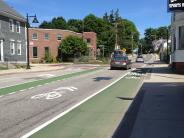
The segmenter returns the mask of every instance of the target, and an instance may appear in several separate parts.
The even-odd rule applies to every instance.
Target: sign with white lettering
[[[184,1],[182,0],[168,0],[168,11],[172,12],[177,11],[184,11]]]

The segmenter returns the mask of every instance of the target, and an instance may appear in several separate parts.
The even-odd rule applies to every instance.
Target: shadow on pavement
[[[113,138],[184,138],[184,109],[183,111],[184,105],[184,82],[163,83],[161,82],[157,83],[149,82],[143,84],[140,90],[134,100],[130,106],[121,122],[112,137]],[[125,101],[126,99],[121,98]]]
[[[105,80],[111,80],[113,78],[111,77],[95,77],[97,78],[93,78],[93,80],[98,82],[101,81],[105,81],[103,80],[107,81]]]
[[[131,100],[129,101],[134,100],[134,98],[122,97],[117,97],[118,99],[125,100]]]
[[[112,137],[113,138],[129,138],[131,134],[134,124],[136,120],[136,117],[138,112],[144,96],[145,91],[142,89],[141,89],[136,96],[136,97],[131,99],[131,100],[135,99],[134,100],[127,111],[115,132]],[[122,100],[126,100],[128,99],[120,98]]]

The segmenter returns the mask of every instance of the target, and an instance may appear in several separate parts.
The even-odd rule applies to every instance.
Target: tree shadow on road
[[[101,81],[105,81],[110,80],[113,78],[111,77],[97,77],[92,79],[97,82]]]

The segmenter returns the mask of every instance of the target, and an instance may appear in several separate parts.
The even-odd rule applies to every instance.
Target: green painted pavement
[[[29,138],[102,138],[111,137],[113,134],[119,123],[126,111],[129,105],[131,104],[132,100],[122,100],[125,99],[131,99],[135,94],[141,83],[141,79],[128,79],[124,78],[112,86],[102,92],[81,105],[62,117],[36,133]]]
[[[47,83],[55,82],[56,81],[65,79],[81,75],[85,74],[99,70],[100,70],[100,68],[96,68],[94,69],[88,70],[74,73],[68,74],[61,76],[51,78],[47,79],[39,80],[31,82],[29,82],[21,84],[8,87],[7,87],[0,89],[0,96],[8,94],[22,90],[28,89],[32,87],[37,87],[35,86],[43,85]]]

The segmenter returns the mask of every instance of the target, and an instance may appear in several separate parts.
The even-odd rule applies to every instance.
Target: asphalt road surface
[[[10,94],[0,98],[0,138],[17,138],[25,134],[40,125],[54,117],[60,113],[68,109],[77,103],[108,85],[110,84],[125,74],[130,71],[122,70],[109,70],[109,67],[103,67],[103,69],[93,72],[73,77],[65,80],[49,83],[45,85],[28,89],[22,92]],[[0,87],[6,87],[10,85],[14,85],[18,83],[22,83],[35,80],[46,77],[60,76],[64,74],[93,68],[91,67],[85,67],[79,66],[74,69],[70,68],[60,71],[61,70],[51,72],[23,74],[8,75],[6,78],[0,77]],[[140,67],[144,64],[140,63],[135,63],[132,68]],[[45,77],[43,74],[47,74]],[[42,74],[43,76],[38,76]]]
[[[127,72],[122,70],[108,70],[108,68],[104,68],[103,70],[100,70],[94,73],[86,74],[76,77],[65,80],[52,83],[42,86],[33,88],[29,90],[29,89],[23,92],[5,96],[0,98],[0,137],[5,138],[14,138],[19,137],[23,135],[37,126],[57,115],[57,114],[62,112],[79,102],[83,99],[87,97],[101,89],[114,81],[119,77]]]

